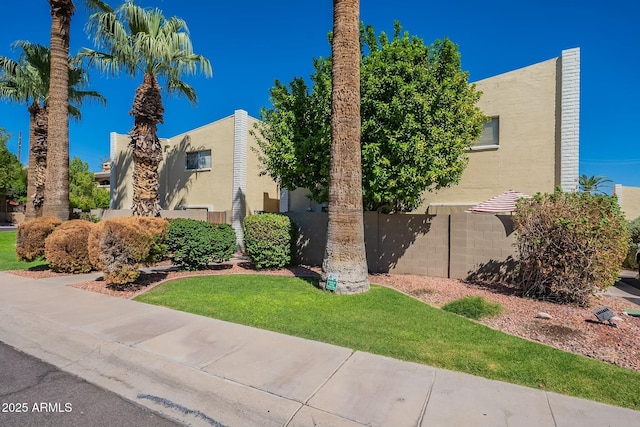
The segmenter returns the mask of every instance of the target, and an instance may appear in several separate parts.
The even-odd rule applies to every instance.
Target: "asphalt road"
[[[73,426],[92,427],[104,426],[109,427],[177,427],[181,425],[160,416],[147,409],[124,399],[118,395],[98,387],[0,342],[0,426],[23,427],[69,427]]]

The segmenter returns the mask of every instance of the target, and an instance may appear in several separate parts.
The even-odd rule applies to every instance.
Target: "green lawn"
[[[20,270],[43,265],[46,265],[46,261],[36,261],[28,263],[17,260],[15,247],[16,239],[16,232],[0,232],[0,270]]]
[[[138,296],[136,300],[202,315],[396,358],[499,380],[640,410],[640,372],[628,370],[508,335],[448,312],[434,308],[390,289],[374,286],[365,295],[339,296],[319,290],[309,281],[303,279],[257,275],[227,275],[189,278],[163,284],[145,294]]]

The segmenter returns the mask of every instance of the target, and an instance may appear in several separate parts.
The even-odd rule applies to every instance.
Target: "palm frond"
[[[111,75],[124,71],[133,76],[139,72],[166,79],[168,91],[184,94],[190,101],[196,102],[195,89],[180,80],[180,75],[193,75],[199,71],[208,77],[212,75],[211,64],[205,57],[194,53],[186,22],[178,17],[165,18],[161,9],[146,9],[136,5],[132,0],[128,0],[112,12],[92,14],[86,28],[92,34],[98,50],[84,49],[81,53],[87,64]]]

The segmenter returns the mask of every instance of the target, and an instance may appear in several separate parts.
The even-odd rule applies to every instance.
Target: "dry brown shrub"
[[[17,258],[21,261],[25,261],[30,262],[45,255],[45,240],[62,222],[58,217],[40,217],[24,222],[18,226],[16,238],[16,248]]]
[[[97,223],[96,223],[89,233],[87,245],[88,249],[89,258],[92,265],[94,269],[100,271],[104,271],[104,265],[101,260],[100,243],[100,237],[104,229],[104,226],[107,221],[102,221]]]
[[[92,265],[90,261],[87,243],[89,234],[94,227],[93,223],[83,220],[72,220],[62,224],[53,231],[45,240],[45,256],[51,269],[56,272],[75,273],[85,273],[91,271]]]
[[[537,195],[531,199],[520,201],[514,220],[517,232],[517,244],[519,255],[518,285],[525,296],[562,303],[570,303],[585,306],[594,293],[602,291],[615,283],[628,249],[628,232],[627,223],[615,197],[585,193],[565,193],[557,189],[553,194]]]
[[[159,260],[163,254],[162,249],[168,228],[168,222],[162,219],[139,217],[123,217],[100,222],[91,233],[88,240],[88,250],[91,263],[98,269],[103,271],[106,282],[113,285],[123,285],[134,282],[138,278],[140,265],[147,265]]]

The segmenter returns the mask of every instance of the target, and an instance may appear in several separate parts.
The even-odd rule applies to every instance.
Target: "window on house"
[[[474,143],[474,147],[497,147],[499,144],[499,117],[492,117],[489,121],[485,123],[482,133],[479,139]]]
[[[202,151],[187,153],[186,166],[186,170],[206,170],[211,169],[211,150]]]

